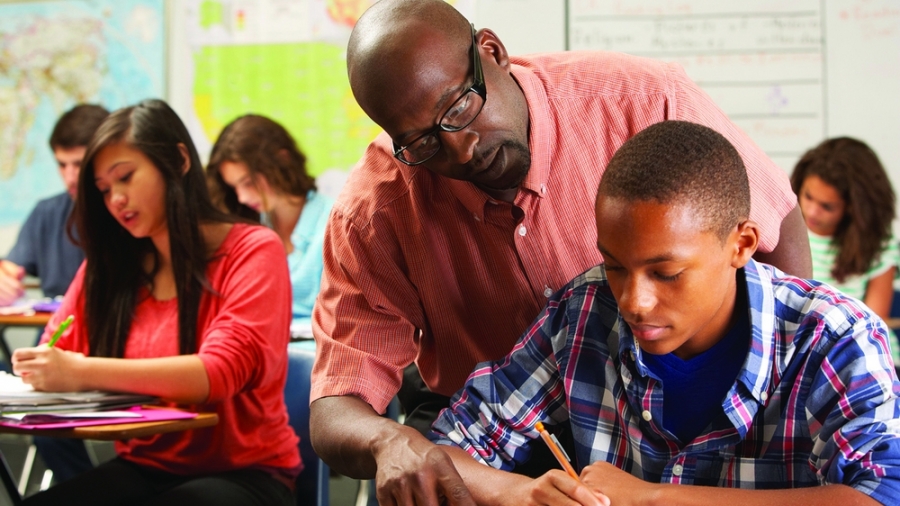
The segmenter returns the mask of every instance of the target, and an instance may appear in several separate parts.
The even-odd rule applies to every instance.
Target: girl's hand
[[[83,391],[78,373],[80,364],[85,358],[83,354],[43,345],[38,347],[17,349],[13,354],[12,361],[14,373],[22,377],[24,383],[32,385],[35,390],[62,392]]]

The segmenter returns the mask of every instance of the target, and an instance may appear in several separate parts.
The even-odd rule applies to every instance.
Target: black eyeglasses
[[[458,132],[470,125],[480,113],[486,101],[486,90],[481,62],[478,50],[474,25],[471,25],[474,74],[473,83],[452,105],[443,115],[437,125],[432,129],[416,138],[403,147],[393,142],[393,155],[399,160],[405,164],[413,166],[421,164],[435,156],[442,146],[439,135],[440,131],[451,132]]]

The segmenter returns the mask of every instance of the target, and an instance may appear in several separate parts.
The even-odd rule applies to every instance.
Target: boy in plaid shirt
[[[495,504],[657,504],[776,504],[783,503],[896,504],[900,495],[900,387],[890,357],[886,324],[861,303],[817,282],[788,276],[751,258],[758,243],[758,226],[749,220],[750,192],[741,158],[726,139],[709,128],[687,122],[667,121],[651,126],[627,141],[612,159],[599,186],[596,208],[598,246],[605,262],[585,272],[556,293],[507,358],[480,364],[434,425],[433,440],[444,446],[477,502]],[[574,442],[573,463],[581,481],[554,470],[536,479],[492,470],[510,470],[529,459],[534,444],[542,444],[535,426],[538,421],[557,432],[568,432]]]

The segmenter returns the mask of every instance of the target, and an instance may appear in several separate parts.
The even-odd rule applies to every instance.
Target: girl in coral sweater
[[[211,204],[198,154],[183,123],[169,106],[160,100],[150,100],[114,112],[99,128],[87,150],[78,184],[78,195],[73,217],[86,258],[43,338],[44,343],[66,315],[74,314],[74,322],[53,348],[41,345],[15,351],[14,370],[38,390],[59,391],[101,390],[149,394],[190,410],[217,412],[220,422],[214,427],[116,442],[118,457],[86,473],[27,499],[25,504],[119,504],[258,505],[294,504],[292,485],[302,466],[283,400],[291,310],[290,285],[283,248],[276,234],[263,227],[235,222]]]

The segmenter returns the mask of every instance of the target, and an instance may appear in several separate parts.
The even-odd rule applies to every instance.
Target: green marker
[[[59,326],[53,335],[48,343],[48,347],[53,347],[64,332],[74,320],[74,315],[69,315]]]

